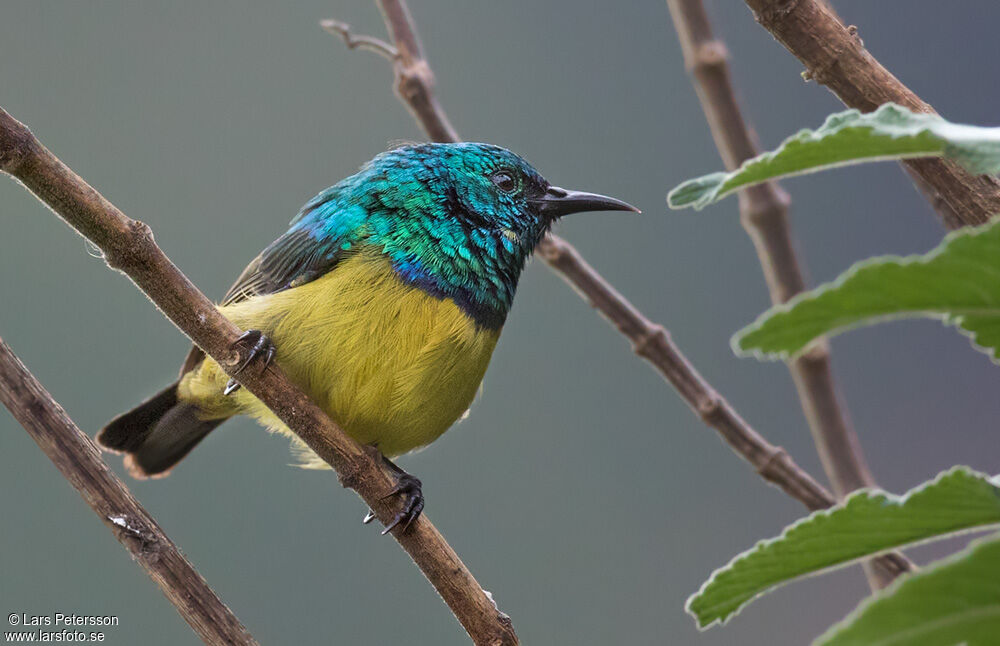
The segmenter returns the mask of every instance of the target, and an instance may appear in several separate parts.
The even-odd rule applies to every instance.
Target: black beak
[[[609,197],[593,193],[570,191],[554,186],[550,186],[543,196],[531,200],[539,214],[554,219],[572,213],[599,211],[629,211],[639,213],[639,209],[622,201]]]

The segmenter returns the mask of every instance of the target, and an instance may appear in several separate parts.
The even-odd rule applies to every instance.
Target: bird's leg
[[[232,343],[232,349],[236,349],[242,346],[250,346],[250,350],[244,362],[234,370],[234,374],[238,374],[248,367],[259,355],[264,357],[260,372],[262,373],[272,362],[276,353],[276,347],[267,335],[259,330],[248,330]],[[240,385],[235,378],[230,378],[223,391],[223,395],[227,396],[239,389]]]
[[[403,470],[383,455],[382,460],[397,476],[397,482],[393,489],[382,498],[382,500],[398,494],[403,494],[403,508],[393,518],[382,532],[383,536],[397,526],[401,526],[404,533],[421,513],[425,503],[421,488],[422,484],[419,479]],[[370,522],[376,517],[374,511],[370,509],[362,522],[366,524]]]

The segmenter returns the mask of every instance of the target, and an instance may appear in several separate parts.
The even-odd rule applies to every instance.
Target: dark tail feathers
[[[97,434],[96,440],[102,447],[115,452],[126,453],[125,464],[131,474],[136,478],[163,477],[211,431],[225,420],[203,420],[198,418],[196,406],[178,401],[176,382],[133,409],[114,418]]]

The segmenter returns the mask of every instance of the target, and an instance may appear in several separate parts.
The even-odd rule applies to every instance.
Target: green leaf
[[[893,256],[877,257],[856,264],[835,281],[799,295],[786,304],[773,307],[733,337],[732,343],[735,353],[768,359],[787,358],[802,350],[811,341],[822,335],[835,334],[857,326],[895,319],[915,317],[931,317],[956,326],[995,361],[1000,361],[1000,219],[977,228],[966,228],[948,235],[939,246],[927,254],[902,258]]]
[[[951,646],[962,643],[968,646],[995,646],[1000,640],[1000,540],[991,537],[973,542],[968,548],[948,558],[937,561],[921,571],[902,577],[888,588],[865,601],[849,616],[815,641],[813,646]]]
[[[669,207],[677,209],[691,206],[700,209],[740,188],[783,176],[796,175],[827,168],[868,161],[935,156],[945,156],[957,162],[974,174],[1000,173],[1000,128],[988,128],[950,123],[937,115],[914,113],[896,104],[886,103],[870,114],[852,110],[830,115],[821,127],[814,131],[806,129],[787,139],[775,150],[745,161],[739,169],[729,173],[719,172],[686,181],[670,191],[667,198]]]
[[[954,533],[1000,524],[1000,477],[993,479],[964,467],[956,467],[900,497],[876,490],[856,492],[835,507],[814,513],[790,526],[777,538],[762,541],[713,573],[709,580],[687,601],[686,608],[702,628],[726,621],[750,601],[773,588],[799,577],[838,567],[909,544],[937,539]]]

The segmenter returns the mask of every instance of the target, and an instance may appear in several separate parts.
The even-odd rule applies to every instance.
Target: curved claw
[[[262,354],[264,355],[264,359],[261,369],[262,373],[272,362],[276,353],[276,348],[268,336],[259,330],[248,330],[237,339],[232,345],[235,348],[242,345],[248,345],[252,344],[247,357],[241,365],[234,370],[233,374],[239,374],[251,364],[256,358]]]
[[[252,344],[245,360],[233,371],[234,375],[239,374],[249,366],[255,359],[263,354],[264,358],[260,370],[261,374],[272,362],[276,353],[276,348],[268,336],[259,330],[249,330],[244,333],[230,346],[234,349]],[[235,378],[230,378],[223,390],[223,395],[227,396],[240,389],[240,385]]]
[[[413,476],[404,472],[400,474],[396,486],[380,499],[384,499],[400,494],[404,496],[403,508],[397,513],[381,533],[385,535],[399,525],[404,533],[419,516],[424,508],[425,503],[421,488],[422,484],[420,480]]]
[[[234,379],[230,378],[223,390],[223,395],[227,396],[240,389],[241,385]]]
[[[262,373],[268,366],[270,366],[276,354],[276,346],[272,343],[268,342],[265,358],[261,369]]]

